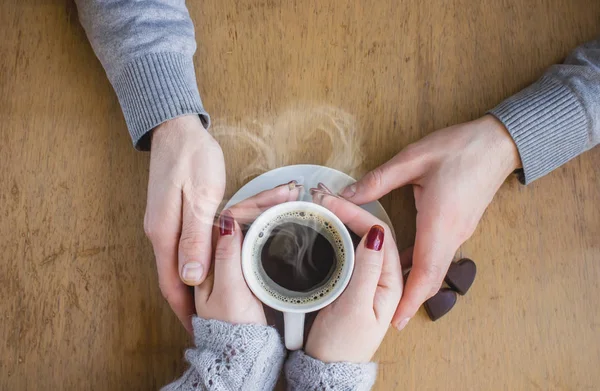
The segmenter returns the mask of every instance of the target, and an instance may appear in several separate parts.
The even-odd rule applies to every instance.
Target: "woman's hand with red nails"
[[[241,264],[241,249],[243,237],[240,226],[235,220],[233,214],[229,211],[224,211],[219,218],[219,237],[216,242],[214,260],[213,272],[209,274],[205,281],[195,288],[195,295],[196,311],[199,316],[205,319],[214,319],[235,324],[253,324],[266,325],[266,320],[262,304],[252,293],[244,280]]]
[[[262,304],[252,293],[248,287],[243,276],[241,262],[241,251],[243,236],[239,224],[249,224],[261,213],[272,206],[282,203],[297,200],[303,188],[291,182],[258,194],[233,206],[229,209],[222,212],[214,236],[218,237],[215,244],[214,261],[204,282],[195,288],[195,302],[197,315],[206,319],[214,319],[235,324],[255,324],[266,325],[265,315]]]
[[[488,115],[478,120],[437,131],[406,148],[390,160],[341,192],[342,196],[356,204],[363,204],[376,200],[394,189],[412,183],[417,212],[415,241],[412,267],[402,299],[393,320],[394,327],[403,328],[425,300],[437,293],[452,259],[459,246],[471,236],[489,203],[507,176],[520,166],[520,159],[514,142],[502,124],[492,116]]]
[[[369,213],[347,201],[323,193],[314,195],[313,199],[336,214],[345,225],[356,234],[363,237],[356,251],[354,272],[348,286],[342,295],[330,305],[319,312],[308,335],[305,351],[308,355],[325,362],[350,362],[361,363],[370,361],[384,338],[401,296],[403,280],[398,252],[392,235],[387,226]]]

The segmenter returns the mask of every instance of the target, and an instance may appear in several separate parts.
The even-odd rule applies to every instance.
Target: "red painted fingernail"
[[[384,237],[384,228],[378,225],[373,225],[367,235],[365,243],[366,248],[371,250],[380,251],[383,245]]]
[[[222,236],[233,235],[235,227],[233,215],[232,214],[229,210],[224,210],[226,211],[223,211],[220,217],[220,235]]]

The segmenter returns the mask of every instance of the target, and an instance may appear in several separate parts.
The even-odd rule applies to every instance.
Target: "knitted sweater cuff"
[[[585,151],[589,137],[588,133],[589,125],[585,110],[575,93],[566,85],[559,80],[551,77],[544,77],[532,85],[506,100],[489,112],[501,121],[506,127],[516,144],[522,161],[523,169],[519,177],[522,184],[527,184],[545,175]]]
[[[210,118],[202,104],[197,85],[192,57],[178,53],[152,53],[136,59],[124,66],[112,82],[121,106],[134,146],[141,150],[148,150],[150,146],[150,131],[165,121],[187,114],[198,114],[205,128],[210,126]]]
[[[191,366],[182,378],[165,387],[162,391],[207,389],[219,391],[236,390],[260,391],[273,389],[279,376],[286,352],[279,335],[273,327],[248,324],[236,325],[216,320],[210,320],[194,317],[192,321],[194,329],[196,348],[187,350],[185,356]]]
[[[376,379],[377,369],[377,364],[373,363],[359,364],[342,362],[330,363],[325,363],[315,359],[307,355],[302,351],[294,351],[290,356],[285,366],[285,372],[289,390],[297,391],[308,390],[323,390],[366,391],[371,389]]]

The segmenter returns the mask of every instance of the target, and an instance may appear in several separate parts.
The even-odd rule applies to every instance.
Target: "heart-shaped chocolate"
[[[432,321],[435,321],[443,316],[449,312],[453,307],[456,303],[457,299],[457,294],[453,290],[446,288],[442,288],[438,293],[426,301],[424,305],[428,315]]]
[[[453,263],[451,263],[445,278],[445,282],[449,285],[448,286],[461,295],[465,295],[474,281],[476,274],[476,264],[471,259],[465,258]]]

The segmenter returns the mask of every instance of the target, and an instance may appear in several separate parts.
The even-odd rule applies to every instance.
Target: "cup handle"
[[[285,345],[288,350],[297,350],[301,349],[303,345],[304,333],[304,327],[305,313],[296,313],[284,312],[284,333]]]

